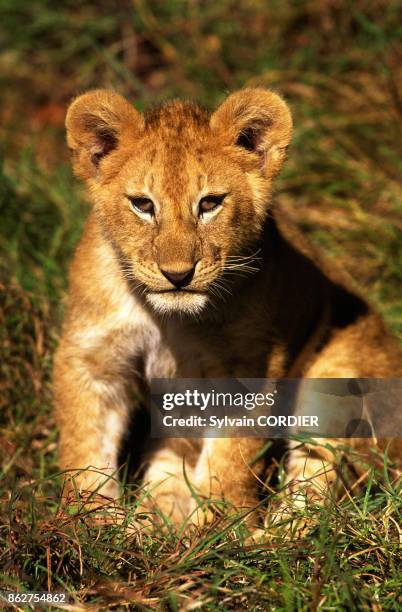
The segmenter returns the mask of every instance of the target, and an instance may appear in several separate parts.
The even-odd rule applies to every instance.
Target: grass
[[[205,534],[179,537],[170,531],[138,540],[116,525],[99,526],[84,512],[69,516],[59,510],[60,478],[57,467],[56,432],[51,412],[51,362],[59,328],[67,282],[67,267],[87,212],[83,190],[71,176],[62,125],[66,105],[74,94],[90,87],[112,86],[133,99],[139,109],[170,96],[195,97],[210,108],[221,101],[227,91],[246,85],[263,85],[280,91],[291,105],[295,120],[295,133],[287,165],[277,184],[277,198],[329,257],[337,258],[382,313],[397,336],[402,337],[402,193],[402,99],[401,4],[395,0],[321,2],[248,0],[211,2],[149,1],[87,3],[79,0],[63,0],[56,5],[48,0],[0,0],[1,157],[0,198],[0,334],[1,338],[0,385],[0,586],[14,590],[68,590],[77,605],[122,609],[286,610],[345,609],[396,610],[400,608],[401,576],[400,538],[401,510],[400,486],[375,471],[361,494],[333,505],[319,514],[319,523],[307,536],[285,540],[278,526],[277,537],[264,546],[246,544],[241,527],[235,522],[229,529],[219,520]],[[123,502],[128,521],[134,510],[133,487],[127,484]]]

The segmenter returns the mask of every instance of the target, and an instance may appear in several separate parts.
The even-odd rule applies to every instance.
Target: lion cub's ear
[[[275,176],[279,171],[285,158],[286,148],[290,141],[292,130],[292,118],[288,107],[281,97],[270,91],[258,88],[241,90],[230,95],[218,108],[211,117],[211,125],[212,129],[219,131],[223,140],[229,145],[236,145],[257,154],[260,159],[261,169],[267,178]]]
[[[138,137],[143,125],[143,118],[126,99],[113,91],[103,90],[95,90],[86,93],[76,98],[69,107],[66,118],[67,139],[68,145],[73,154],[73,166],[76,175],[84,179],[89,179],[96,175],[102,159],[112,151],[118,148],[123,142],[128,143]]]

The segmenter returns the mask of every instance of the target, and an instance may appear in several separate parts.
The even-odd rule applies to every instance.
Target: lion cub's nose
[[[193,278],[194,274],[195,266],[184,271],[178,272],[179,271],[161,269],[162,274],[177,288],[183,287],[189,284]]]

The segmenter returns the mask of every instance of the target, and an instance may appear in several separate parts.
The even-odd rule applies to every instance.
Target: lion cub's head
[[[248,256],[256,250],[269,203],[272,180],[282,165],[291,134],[292,123],[290,113],[285,103],[277,94],[261,89],[246,89],[230,95],[212,115],[191,102],[173,101],[141,114],[121,96],[111,91],[99,90],[80,95],[70,106],[66,120],[68,143],[73,153],[73,163],[76,174],[87,181],[98,219],[104,234],[114,247],[122,267],[122,271],[145,296],[155,309],[162,312],[178,311],[196,313],[225,289],[226,279],[231,272],[247,270]]]

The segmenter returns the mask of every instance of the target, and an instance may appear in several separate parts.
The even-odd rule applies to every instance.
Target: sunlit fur
[[[191,102],[173,101],[142,114],[117,93],[100,90],[81,95],[70,106],[66,120],[68,145],[71,149],[75,174],[86,181],[93,206],[71,267],[68,305],[60,345],[55,357],[54,388],[57,420],[60,430],[60,464],[74,479],[66,482],[65,493],[94,493],[117,498],[118,450],[128,427],[133,401],[129,391],[134,381],[143,394],[152,377],[262,378],[290,376],[345,377],[402,377],[401,353],[377,314],[362,300],[335,266],[324,261],[271,200],[272,182],[284,160],[292,129],[290,111],[279,95],[260,89],[248,89],[231,94],[212,115]],[[147,468],[144,477],[159,508],[178,522],[195,508],[189,482],[197,496],[224,497],[237,508],[250,508],[258,503],[258,484],[264,460],[254,461],[264,442],[254,438],[212,438],[207,441],[172,439],[144,458]],[[341,453],[308,444],[291,452],[288,464],[289,491],[297,493],[311,475],[308,489],[324,497],[326,492],[336,491],[340,481],[333,478]],[[209,214],[199,214],[200,198],[222,194],[221,206]],[[177,289],[162,272],[184,273],[190,269],[195,272],[185,287]],[[132,198],[151,198],[154,215],[133,208]],[[376,444],[351,440],[369,459]],[[400,443],[393,441],[394,457],[401,458]],[[193,520],[205,520],[195,511]]]

